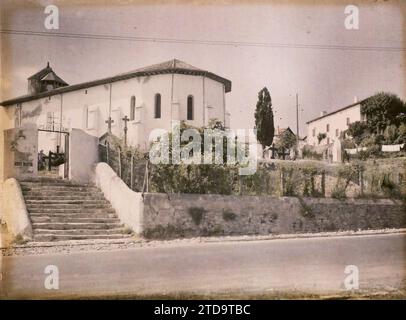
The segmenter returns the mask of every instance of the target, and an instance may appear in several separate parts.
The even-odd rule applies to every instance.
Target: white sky
[[[299,91],[301,133],[305,134],[305,122],[319,115],[322,110],[330,111],[351,104],[356,96],[361,99],[380,91],[390,91],[405,99],[405,51],[367,51],[236,46],[102,40],[1,34],[2,98],[6,99],[27,93],[26,78],[42,68],[49,61],[55,72],[70,84],[92,80],[176,58],[229,79],[233,84],[232,92],[226,95],[227,108],[231,113],[231,125],[235,128],[249,128],[254,126],[254,112],[258,91],[266,85],[271,93],[275,115],[276,126],[296,128],[295,103],[295,93]],[[344,9],[348,1],[336,1],[334,5],[326,1],[310,1],[285,4],[281,1],[263,4],[203,5],[144,5],[135,4],[121,5],[103,5],[79,6],[58,4],[60,17],[60,29],[52,32],[76,33],[181,39],[274,43],[335,45],[346,46],[403,47],[402,32],[406,1],[350,1],[360,7],[360,29],[348,31],[344,27]],[[15,6],[15,2],[1,0],[2,29],[44,31],[44,6],[50,1],[30,1],[34,6]],[[404,4],[401,11],[399,3]]]

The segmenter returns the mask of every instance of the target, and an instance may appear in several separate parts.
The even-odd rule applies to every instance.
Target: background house
[[[329,145],[335,141],[338,140],[342,132],[348,129],[349,124],[354,122],[363,120],[361,113],[361,104],[364,100],[360,101],[356,101],[352,104],[329,113],[323,111],[320,116],[307,122],[308,133],[307,134],[307,143],[311,146],[324,146]],[[319,141],[318,136],[321,134],[325,134],[325,138]]]

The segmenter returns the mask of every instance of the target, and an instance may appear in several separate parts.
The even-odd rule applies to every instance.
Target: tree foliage
[[[361,104],[361,113],[366,121],[358,121],[350,124],[346,132],[348,136],[352,137],[356,145],[378,149],[379,145],[386,144],[406,143],[406,103],[395,95],[390,93],[381,92],[365,100]]]
[[[360,144],[363,139],[370,134],[369,127],[366,122],[357,121],[350,124],[347,130],[347,134],[353,137],[354,141],[357,145]]]
[[[391,93],[381,92],[372,96],[361,103],[361,114],[365,116],[367,125],[371,133],[382,134],[387,127],[394,124],[397,127],[406,122],[406,103],[402,101],[399,97]]]
[[[320,133],[317,135],[318,143],[320,144],[322,140],[323,140],[327,137],[326,133]]]
[[[261,144],[263,148],[267,147],[272,145],[273,140],[275,131],[274,126],[274,117],[272,107],[272,103],[270,94],[267,88],[265,86],[258,94],[258,100],[256,105],[255,118],[255,124],[257,131],[257,139]]]

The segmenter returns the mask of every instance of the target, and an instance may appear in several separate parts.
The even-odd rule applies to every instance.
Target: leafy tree
[[[392,124],[392,125],[386,127],[383,134],[385,141],[386,144],[394,144],[397,139],[399,135],[398,128],[397,126]]]
[[[273,141],[275,129],[274,128],[274,118],[273,114],[271,97],[268,90],[265,86],[258,94],[258,100],[256,105],[255,118],[255,124],[257,131],[257,138],[264,150],[266,146],[271,146]]]
[[[404,123],[400,125],[398,129],[398,136],[395,142],[400,144],[402,143],[406,143],[406,123]]]
[[[371,132],[374,133],[382,134],[387,127],[391,125],[399,126],[401,124],[406,122],[406,103],[401,100],[397,95],[391,93],[381,92],[363,101],[361,104],[361,112],[366,118],[366,122]]]
[[[327,137],[326,133],[319,133],[317,137],[318,141],[319,145],[321,141]]]
[[[365,122],[357,121],[350,124],[346,132],[346,133],[354,139],[354,141],[357,145],[360,144],[363,139],[370,134],[369,127],[367,123]]]

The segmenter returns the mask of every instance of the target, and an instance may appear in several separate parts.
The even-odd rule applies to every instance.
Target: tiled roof
[[[165,70],[175,70],[180,69],[184,70],[197,71],[204,72],[204,70],[198,68],[184,62],[177,59],[173,59],[162,63],[156,64],[138,69],[125,73],[126,74],[130,74],[136,72],[157,72]]]
[[[69,86],[62,87],[49,91],[32,95],[26,95],[1,102],[0,105],[5,106],[28,101],[43,97],[45,97],[86,88],[136,77],[157,75],[158,74],[170,74],[174,73],[178,74],[195,75],[203,76],[224,84],[225,92],[231,92],[231,81],[208,71],[203,70],[176,59],[165,62],[134,70],[129,72],[120,74],[110,77]],[[44,69],[32,76],[39,76]]]
[[[337,109],[336,110],[318,117],[308,121],[305,123],[308,124],[318,120],[329,116],[344,110],[351,108],[360,104],[366,101],[368,98],[361,100],[353,103],[347,106]]]
[[[28,80],[36,79],[37,80],[42,81],[40,80],[52,81],[56,81],[62,84],[67,86],[68,84],[56,74],[53,70],[49,65],[49,63],[47,63],[47,66],[28,78]]]

